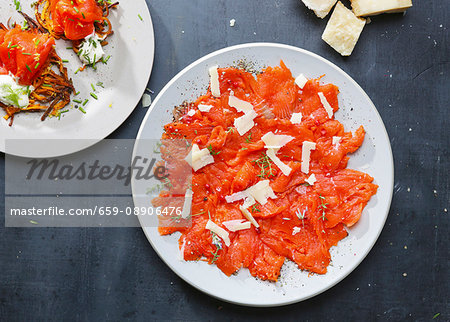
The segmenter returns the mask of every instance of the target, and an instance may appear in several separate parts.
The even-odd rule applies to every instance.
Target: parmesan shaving
[[[342,137],[334,136],[333,136],[332,140],[332,144],[334,145],[338,145],[341,141]]]
[[[251,196],[247,196],[244,200],[243,206],[244,208],[248,208],[252,206],[256,203],[255,198],[250,195]]]
[[[271,182],[268,180],[263,180],[243,191],[241,191],[225,197],[227,203],[232,203],[239,200],[245,199],[244,204],[245,208],[252,206],[256,201],[262,205],[266,205],[268,198],[275,199],[277,198],[269,184]]]
[[[262,205],[266,204],[268,200],[268,198],[275,199],[277,198],[269,184],[271,182],[268,180],[262,180],[253,186],[249,188],[246,190],[256,201]]]
[[[269,148],[268,150],[267,148],[267,155],[282,172],[285,176],[287,176],[291,173],[292,169],[287,165],[282,162],[276,155],[276,153],[274,149]]]
[[[236,97],[232,95],[229,96],[228,104],[229,106],[234,108],[239,112],[247,113],[251,111],[254,111],[254,108],[252,104],[243,100],[239,99]]]
[[[252,223],[249,221],[245,221],[242,219],[238,219],[240,220],[234,220],[226,221],[222,223],[229,231],[234,232],[242,230],[245,230],[250,228]]]
[[[302,74],[301,74],[295,79],[295,83],[300,87],[298,88],[303,89],[306,84],[308,81],[308,79]]]
[[[193,194],[192,190],[188,189],[187,189],[185,194],[185,198],[182,211],[181,214],[181,218],[185,219],[189,217],[191,213],[192,200]]]
[[[293,113],[291,118],[290,121],[293,124],[300,124],[302,120],[302,113]]]
[[[220,92],[220,87],[218,70],[218,66],[216,65],[209,68],[210,82],[211,92],[214,97],[220,97],[221,93]]]
[[[187,115],[192,117],[193,116],[195,115],[195,110],[192,109],[188,111]]]
[[[200,104],[199,103],[198,108],[201,112],[208,112],[215,106],[209,105]]]
[[[317,183],[317,180],[314,174],[311,174],[309,178],[304,181],[306,182],[312,186],[312,184],[313,186],[316,181]]]
[[[238,192],[231,194],[233,195],[227,196],[225,198],[227,202],[228,203],[233,203],[233,202],[241,200],[247,198],[248,196],[247,192],[245,190],[243,191]]]
[[[255,219],[247,209],[242,206],[239,206],[240,209],[244,216],[257,228],[259,228],[259,225]]]
[[[209,219],[205,227],[205,228],[213,232],[223,240],[226,246],[230,246],[230,244],[229,233],[224,229],[219,226],[212,221],[210,220]]]
[[[295,138],[287,135],[277,135],[271,132],[267,132],[261,139],[265,144],[265,148],[270,149],[278,149],[282,147],[294,139]]]
[[[319,92],[318,95],[322,104],[326,111],[330,119],[333,117],[333,109],[329,103],[328,102],[325,96],[322,92]]]
[[[293,227],[293,231],[292,234],[293,236],[300,232],[301,228],[299,227]]]
[[[214,163],[214,159],[207,148],[200,150],[197,144],[193,144],[191,151],[187,157],[185,159],[186,162],[193,168],[195,172],[207,165],[213,163]]]
[[[307,174],[309,173],[310,163],[310,158],[311,150],[315,150],[316,148],[316,143],[307,141],[304,141],[303,143],[302,150],[302,154],[301,169],[303,173]]]
[[[253,120],[257,117],[257,113],[253,110],[252,110],[247,113],[246,113],[242,116],[235,119],[234,122],[234,126],[237,130],[240,135],[242,136],[252,129],[255,124]]]

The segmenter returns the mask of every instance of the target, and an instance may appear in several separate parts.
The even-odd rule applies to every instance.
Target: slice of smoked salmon
[[[346,168],[350,153],[355,152],[364,142],[365,130],[361,126],[355,133],[347,132],[339,121],[329,116],[321,102],[318,93],[322,92],[333,109],[337,112],[339,88],[332,84],[321,84],[320,79],[310,79],[302,90],[296,85],[289,70],[282,61],[280,66],[267,68],[256,76],[237,68],[219,68],[221,97],[213,97],[209,89],[206,94],[176,110],[174,122],[165,125],[161,151],[173,178],[177,178],[177,166],[172,166],[170,157],[178,153],[171,146],[181,139],[198,145],[200,149],[207,148],[214,159],[214,163],[209,164],[193,173],[191,186],[193,193],[191,225],[184,227],[160,227],[160,234],[169,234],[175,231],[181,231],[179,245],[185,260],[203,260],[217,265],[228,277],[243,268],[248,268],[252,275],[264,280],[276,281],[286,257],[296,263],[300,269],[324,275],[331,260],[330,248],[348,235],[345,226],[352,226],[358,221],[364,208],[378,188],[373,178],[364,173]],[[259,227],[252,224],[249,229],[229,231],[223,223],[232,220],[248,221],[239,208],[243,203],[243,199],[228,203],[225,197],[235,193],[244,191],[262,180],[267,180],[276,197],[270,197],[265,204],[256,203],[247,209]],[[244,114],[229,105],[230,94],[251,103],[257,114],[252,128],[241,137],[234,126],[234,120]],[[269,132],[291,136],[292,140],[277,151],[278,158],[292,170],[287,176],[268,158],[262,137]],[[309,174],[302,172],[302,147],[305,141],[316,142],[316,149],[311,152]],[[164,206],[169,204],[166,199],[173,193],[182,193],[183,186],[182,182],[174,181],[173,188],[160,194],[152,203]],[[229,246],[205,226],[209,219],[227,232],[230,242]],[[303,114],[301,124],[291,124],[290,118],[294,112]],[[200,112],[198,104],[211,105],[209,112]],[[312,186],[305,181],[313,173],[317,180]],[[341,138],[337,144],[332,138],[336,136]]]

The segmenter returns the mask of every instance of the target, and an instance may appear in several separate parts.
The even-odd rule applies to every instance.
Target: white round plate
[[[364,210],[360,221],[349,230],[349,236],[331,249],[332,262],[326,275],[311,275],[304,271],[300,271],[292,262],[286,262],[278,283],[260,281],[251,276],[247,269],[242,269],[235,275],[227,277],[216,266],[201,262],[187,262],[179,260],[178,240],[179,234],[168,236],[160,236],[156,227],[143,227],[144,232],[154,249],[168,266],[183,279],[196,288],[219,299],[238,304],[252,306],[277,306],[298,302],[314,296],[328,289],[343,279],[359,265],[375,243],[386,221],[392,197],[394,172],[392,154],[389,139],[381,118],[372,102],[359,85],[338,67],[321,57],[302,49],[286,45],[267,43],[252,43],[226,48],[205,56],[184,69],[167,84],[154,101],[143,122],[137,137],[135,152],[139,150],[140,139],[153,139],[161,137],[163,125],[172,121],[171,109],[186,100],[193,100],[206,91],[209,83],[208,67],[215,65],[222,67],[233,65],[242,58],[253,62],[258,66],[272,66],[279,65],[281,58],[295,76],[302,73],[309,78],[316,78],[324,74],[321,83],[333,83],[339,87],[340,110],[336,114],[336,118],[344,124],[346,130],[356,130],[362,123],[367,132],[363,146],[351,157],[349,168],[364,171],[375,178],[375,183],[379,185],[378,193],[372,198]],[[133,186],[133,195],[135,206],[147,208],[151,201],[136,197],[140,183],[134,181]]]
[[[97,71],[89,68],[82,72],[74,73],[81,66],[81,62],[71,49],[67,49],[72,43],[57,39],[57,51],[61,58],[70,61],[65,64],[77,90],[80,94],[71,98],[83,101],[90,99],[84,107],[86,114],[75,108],[76,103],[72,102],[67,108],[69,112],[62,114],[60,119],[53,117],[41,122],[41,113],[24,113],[16,115],[12,127],[8,126],[9,122],[3,119],[4,111],[0,108],[0,151],[19,156],[32,157],[54,157],[77,152],[94,144],[108,136],[124,122],[138,104],[144,92],[150,77],[154,55],[154,37],[152,21],[145,0],[121,1],[117,9],[111,10],[109,18],[113,26],[114,34],[107,39],[109,43],[105,48],[106,55],[112,55],[107,64],[97,64]],[[16,11],[13,1],[1,1],[0,6],[0,21],[6,24],[10,17],[18,23],[22,23],[23,19]],[[57,139],[64,140],[67,144],[59,144],[57,149],[51,146],[47,149],[32,149],[33,141],[26,142],[33,139],[45,140],[50,139]],[[35,0],[20,0],[22,10],[34,18],[33,10],[30,5]],[[5,141],[9,139],[20,139],[20,144],[9,144],[5,152]],[[95,87],[98,100],[89,95],[92,91],[91,84]],[[104,88],[95,84],[102,81]]]

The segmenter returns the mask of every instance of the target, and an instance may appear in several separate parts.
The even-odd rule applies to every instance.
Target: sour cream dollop
[[[10,75],[0,75],[0,102],[9,106],[14,106],[22,109],[26,108],[29,104],[29,97],[30,93],[34,90],[34,86],[23,86],[18,84],[14,77]]]
[[[95,32],[85,38],[82,42],[79,49],[78,55],[83,64],[88,65],[93,64],[102,59],[105,53],[102,47],[101,43],[104,39],[100,38]]]

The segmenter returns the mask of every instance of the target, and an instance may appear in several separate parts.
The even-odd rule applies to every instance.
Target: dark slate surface
[[[182,68],[207,53],[234,44],[259,41],[279,42],[304,48],[329,59],[347,72],[364,88],[379,110],[390,136],[395,160],[395,194],[387,223],[377,243],[366,259],[350,276],[327,292],[304,302],[280,308],[258,309],[241,307],[221,302],[199,292],[181,280],[165,266],[152,249],[141,230],[136,228],[112,229],[17,229],[0,227],[0,320],[56,320],[204,320],[273,320],[277,319],[300,320],[408,320],[429,321],[438,313],[436,320],[450,321],[450,290],[449,215],[444,209],[449,207],[449,60],[450,55],[448,25],[449,1],[414,1],[415,6],[404,15],[398,14],[375,17],[365,29],[352,57],[342,58],[319,38],[327,22],[317,18],[297,0],[155,0],[147,1],[153,18],[156,38],[156,57],[149,87],[157,93]],[[130,117],[110,138],[134,138],[146,111],[139,105]],[[236,26],[231,28],[228,21],[236,18]],[[0,167],[4,169],[4,155],[0,155]],[[0,174],[0,182],[4,182],[4,170]],[[4,196],[4,184],[1,184],[0,194]],[[4,209],[3,197],[0,201],[0,209]]]

